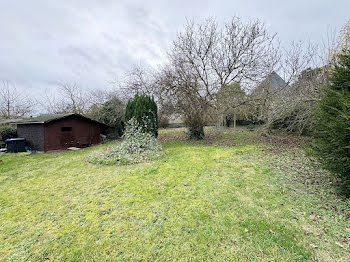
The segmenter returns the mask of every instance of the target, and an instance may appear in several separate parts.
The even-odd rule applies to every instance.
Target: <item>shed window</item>
[[[72,127],[61,127],[61,132],[72,132]]]

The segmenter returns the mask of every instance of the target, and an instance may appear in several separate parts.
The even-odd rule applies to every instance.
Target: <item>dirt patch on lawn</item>
[[[301,136],[290,134],[278,133],[280,134],[275,134],[267,135],[261,134],[254,137],[253,140],[255,143],[268,145],[272,147],[272,149],[283,150],[288,150],[296,148],[301,148],[311,142],[311,138],[309,137]]]

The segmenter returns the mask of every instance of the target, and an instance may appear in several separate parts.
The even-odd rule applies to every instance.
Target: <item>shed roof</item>
[[[43,114],[36,117],[31,117],[27,119],[20,121],[19,124],[32,123],[44,123],[59,119],[64,118],[75,114]]]
[[[88,120],[89,121],[94,122],[99,125],[106,127],[110,127],[109,126],[103,123],[84,116],[80,114],[73,113],[70,113],[66,114],[44,114],[36,117],[32,117],[23,121],[16,123],[20,125],[31,124],[43,124],[59,120],[73,116]]]

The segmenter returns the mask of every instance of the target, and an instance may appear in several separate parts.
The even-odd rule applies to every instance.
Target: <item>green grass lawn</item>
[[[241,129],[235,132],[229,129],[218,135],[212,129],[207,130],[208,138],[202,142],[183,142],[182,129],[160,131],[160,137],[167,157],[157,161],[129,166],[100,166],[85,162],[84,158],[91,152],[106,145],[70,152],[35,154],[9,154],[0,156],[0,240],[0,261],[39,261],[43,260],[92,261],[281,261],[350,261],[350,201],[338,195],[326,173],[310,163],[299,146],[282,145],[278,151],[271,141],[300,141],[294,137],[260,137],[254,133]]]

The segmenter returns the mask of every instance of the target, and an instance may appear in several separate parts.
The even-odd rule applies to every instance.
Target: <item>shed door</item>
[[[72,127],[61,127],[60,138],[60,143],[61,147],[66,148],[70,147],[75,146],[75,144]]]

